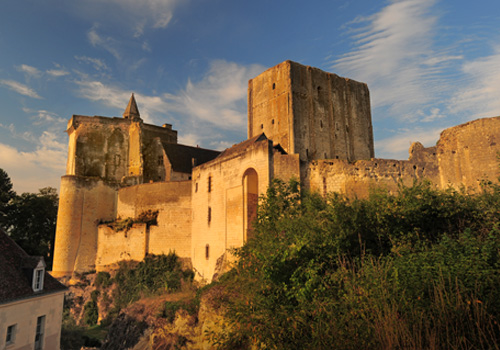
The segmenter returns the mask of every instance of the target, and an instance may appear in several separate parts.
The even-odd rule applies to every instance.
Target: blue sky
[[[500,2],[496,0],[402,0],[384,1],[362,0],[273,1],[205,0],[3,0],[0,16],[0,167],[8,172],[17,192],[34,191],[47,186],[58,187],[60,176],[64,174],[67,152],[66,124],[72,114],[114,116],[121,116],[131,94],[135,93],[141,115],[146,122],[160,125],[169,122],[179,133],[179,142],[208,148],[223,149],[246,138],[246,97],[247,81],[266,69],[288,59],[367,83],[370,88],[375,141],[376,157],[406,159],[411,142],[420,141],[426,146],[434,146],[442,129],[481,117],[500,115]]]

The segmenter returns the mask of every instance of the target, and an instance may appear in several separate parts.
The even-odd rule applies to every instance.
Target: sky
[[[169,122],[178,133],[180,143],[221,150],[246,139],[247,81],[280,62],[291,60],[366,83],[370,90],[376,158],[407,159],[411,142],[419,141],[428,147],[435,145],[443,129],[479,118],[500,115],[500,1],[496,0],[337,0],[284,1],[240,0],[3,0],[0,15],[0,165],[10,176],[16,192],[35,192],[44,187],[59,187],[60,178],[65,172],[68,136],[65,132],[68,121],[73,114],[86,115],[121,116],[133,92],[144,122],[159,125]]]

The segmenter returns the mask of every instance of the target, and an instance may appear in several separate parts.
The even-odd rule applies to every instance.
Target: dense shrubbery
[[[225,331],[212,333],[213,339],[222,349],[242,349],[252,344],[269,349],[423,349],[484,349],[497,348],[500,341],[500,234],[499,229],[500,189],[492,185],[486,186],[483,193],[471,196],[453,190],[437,191],[429,183],[419,183],[410,188],[402,187],[395,196],[380,191],[372,193],[367,200],[350,199],[333,194],[325,199],[315,195],[301,193],[296,183],[285,184],[277,180],[269,189],[259,208],[258,218],[255,224],[255,238],[234,253],[240,258],[235,269],[221,278],[228,298]]]
[[[119,268],[113,280],[117,286],[113,293],[115,308],[122,308],[137,300],[143,295],[158,292],[173,292],[179,290],[183,281],[189,282],[193,280],[194,274],[192,270],[183,269],[181,262],[175,253],[170,253],[167,255],[149,255],[142,261],[135,266],[131,266],[132,263],[124,261],[120,262]]]

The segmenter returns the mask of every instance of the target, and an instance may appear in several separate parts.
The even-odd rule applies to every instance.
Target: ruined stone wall
[[[485,180],[497,182],[500,175],[498,155],[500,154],[500,144],[498,144],[500,132],[500,117],[477,120],[444,130],[436,146],[425,148],[418,142],[413,144],[410,149],[410,157],[408,161],[380,159],[351,162],[339,160],[328,160],[312,161],[308,165],[304,181],[305,187],[323,194],[327,192],[337,192],[360,197],[366,197],[370,188],[375,186],[386,188],[390,191],[396,191],[399,182],[409,186],[416,180],[426,179],[435,184],[437,188],[445,189],[451,187],[458,189],[464,188],[469,192],[474,192],[480,190],[480,183]]]
[[[59,205],[57,221],[53,271],[54,276],[70,275],[74,272],[82,272],[94,269],[97,249],[97,227],[100,222],[114,220],[116,212],[116,199],[117,187],[96,178],[72,176],[62,176],[61,181]]]
[[[486,118],[473,121],[444,130],[441,135],[436,147],[439,164],[440,180],[440,187],[452,186],[456,188],[464,186],[471,191],[479,190],[481,181],[486,180],[493,181],[497,181],[500,174],[499,169],[500,163],[498,157],[500,153],[500,117]]]
[[[374,152],[369,93],[367,85],[310,67],[307,67],[291,61],[285,61],[249,81],[248,98],[248,136],[252,137],[264,132],[268,138],[273,140],[275,145],[279,143],[289,154],[299,153],[301,161],[321,159],[343,159],[352,160],[373,158]]]
[[[248,224],[245,219],[245,191],[244,182],[245,174],[255,171],[257,175],[257,183],[258,193],[265,193],[270,180],[272,164],[272,143],[266,139],[255,143],[247,149],[240,152],[234,152],[227,156],[222,155],[214,160],[194,168],[192,176],[193,180],[192,201],[193,214],[192,247],[191,253],[192,261],[197,273],[197,278],[211,280],[216,268],[217,261],[230,247],[239,247],[244,243],[246,233],[245,228]]]
[[[362,160],[351,162],[344,160],[331,159],[333,160],[320,160],[310,162],[307,169],[307,177],[304,186],[312,191],[317,192],[323,195],[330,192],[336,192],[345,194],[352,197],[366,198],[373,187],[383,188],[391,192],[396,192],[400,183],[411,186],[415,180],[419,180],[428,179],[435,183],[439,182],[439,176],[436,165],[432,163],[412,161],[382,159]]]

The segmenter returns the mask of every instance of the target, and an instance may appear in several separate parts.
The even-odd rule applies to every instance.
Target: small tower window
[[[208,178],[208,192],[211,192],[212,188],[212,178],[210,175]]]
[[[195,192],[199,191],[198,190],[198,183],[195,183]]]
[[[260,127],[261,127],[261,128],[262,130],[264,126],[263,125],[262,123]]]
[[[272,85],[272,89],[275,90],[276,86],[276,85],[274,82]]]
[[[206,244],[205,249],[205,257],[208,261],[209,257],[209,244]]]
[[[6,339],[6,345],[14,344],[15,342],[16,328],[16,324],[8,326],[7,330]]]
[[[212,212],[211,207],[208,207],[208,222],[210,225],[212,214]]]

